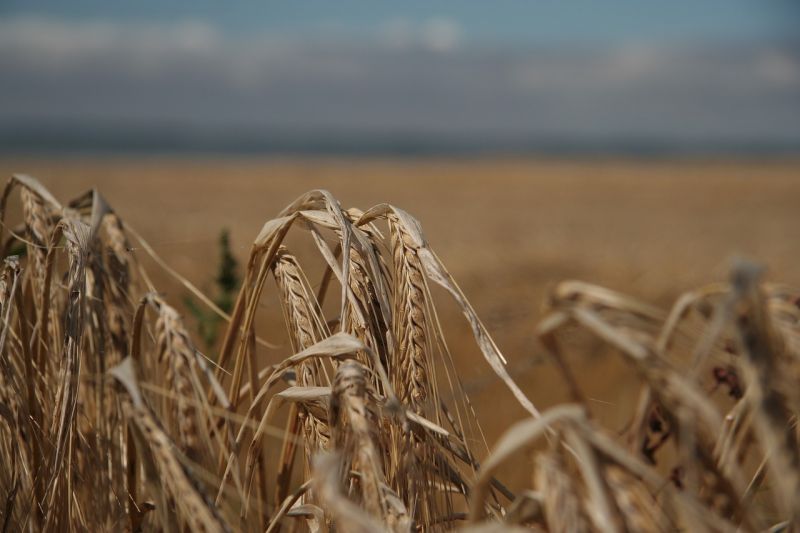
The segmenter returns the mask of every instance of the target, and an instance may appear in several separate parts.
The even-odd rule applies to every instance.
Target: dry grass
[[[452,276],[429,246],[417,221],[403,210],[382,203],[366,211],[346,210],[325,190],[306,193],[265,224],[250,249],[244,281],[217,353],[200,353],[177,312],[158,293],[130,246],[151,250],[95,191],[62,205],[34,179],[17,175],[4,190],[2,211],[19,196],[23,220],[3,222],[4,269],[0,281],[0,461],[0,512],[4,530],[143,530],[276,531],[282,528],[318,531],[509,530],[513,527],[546,531],[757,530],[800,527],[800,465],[797,418],[800,408],[800,292],[763,283],[758,268],[744,261],[733,266],[731,281],[685,294],[669,313],[609,290],[578,282],[564,282],[553,289],[536,335],[561,374],[570,402],[540,412],[510,375],[504,357]],[[488,446],[451,350],[452,331],[442,327],[437,310],[447,295],[464,316],[476,350],[528,415]],[[621,433],[605,426],[586,396],[567,353],[579,328],[596,336],[630,366],[642,388],[635,416]],[[527,468],[521,452],[535,456],[528,489],[512,492],[497,477],[508,462]],[[271,298],[281,306],[290,347],[276,348],[268,341],[282,325],[258,313]],[[318,278],[302,264],[320,259],[325,267]],[[19,243],[28,248],[23,258],[8,255]]]

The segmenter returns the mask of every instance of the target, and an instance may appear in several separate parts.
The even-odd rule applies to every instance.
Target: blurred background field
[[[510,372],[541,409],[568,399],[562,382],[535,342],[532,334],[549,289],[564,279],[577,279],[606,286],[667,308],[681,292],[726,278],[731,258],[740,254],[768,265],[769,279],[800,286],[798,204],[800,196],[800,161],[793,159],[653,159],[585,158],[580,160],[513,158],[287,158],[117,157],[5,158],[0,163],[1,174],[24,171],[39,178],[62,201],[97,186],[128,224],[134,227],[174,269],[205,291],[213,292],[219,260],[218,238],[222,228],[230,229],[233,254],[243,263],[260,226],[305,191],[326,187],[347,207],[367,208],[385,201],[404,208],[419,219],[430,242],[470,298],[509,361]],[[436,292],[442,303],[443,321],[464,379],[491,443],[511,422],[525,415],[471,344],[468,326],[444,293]],[[619,429],[628,421],[638,390],[632,383],[630,370],[606,353],[585,351],[574,359],[578,375],[599,410]],[[140,247],[134,251],[170,301],[180,305],[189,292],[155,265]],[[266,297],[264,317],[282,325],[277,301]],[[312,241],[300,231],[294,242],[301,255],[312,256]],[[265,357],[280,360],[291,349],[287,345]],[[319,279],[320,265],[315,265],[313,284]],[[278,327],[272,340],[283,342]]]

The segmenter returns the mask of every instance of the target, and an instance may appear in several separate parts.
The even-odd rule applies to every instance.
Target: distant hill
[[[72,154],[158,153],[275,154],[320,155],[392,155],[397,156],[506,154],[577,155],[618,155],[641,156],[700,155],[800,155],[800,142],[775,142],[711,139],[700,141],[666,138],[642,138],[598,137],[566,138],[541,136],[505,138],[442,136],[404,132],[363,133],[333,132],[307,133],[174,125],[147,125],[36,123],[11,122],[0,125],[0,153]]]

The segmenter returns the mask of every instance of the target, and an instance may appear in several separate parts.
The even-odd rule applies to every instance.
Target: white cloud
[[[453,20],[441,18],[436,18],[426,22],[423,27],[423,42],[433,50],[440,52],[447,52],[456,48],[460,41],[461,35],[461,27]]]
[[[768,50],[761,55],[758,61],[758,69],[766,80],[780,87],[793,87],[800,90],[800,60],[797,56],[793,57],[784,51],[778,50]]]
[[[417,23],[402,17],[397,17],[389,20],[381,26],[379,32],[382,42],[394,49],[400,49],[419,48],[436,52],[449,52],[457,48],[461,44],[462,28],[456,21],[445,18],[433,18]]]
[[[16,49],[30,53],[74,55],[78,56],[116,48],[141,48],[147,50],[156,50],[168,48],[190,52],[206,52],[220,43],[221,36],[214,26],[204,22],[195,20],[187,20],[169,24],[151,24],[127,25],[104,20],[75,22],[35,17],[20,17],[8,19],[0,19],[0,50]]]
[[[444,18],[415,23],[404,19],[390,20],[371,37],[353,38],[323,34],[312,40],[288,35],[258,35],[245,38],[227,34],[202,21],[129,26],[103,21],[78,23],[37,18],[0,19],[0,125],[12,118],[79,121],[87,118],[145,122],[187,121],[211,128],[247,126],[314,131],[399,132],[502,138],[527,138],[531,136],[657,136],[687,138],[731,138],[800,139],[800,49],[789,47],[718,49],[628,46],[620,49],[510,50],[463,46],[459,24]]]

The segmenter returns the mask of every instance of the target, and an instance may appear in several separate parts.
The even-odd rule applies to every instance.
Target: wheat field
[[[0,360],[0,455],[0,508],[4,530],[410,531],[443,529],[580,531],[791,530],[800,522],[800,451],[796,421],[800,408],[800,292],[769,280],[794,282],[791,217],[794,211],[792,166],[761,170],[768,176],[759,183],[746,176],[710,177],[702,186],[692,185],[690,164],[681,188],[657,175],[646,189],[617,166],[612,179],[584,181],[582,218],[548,218],[569,198],[569,175],[544,198],[525,193],[525,165],[508,162],[503,179],[521,184],[516,204],[491,203],[492,186],[483,190],[487,214],[459,227],[440,212],[439,227],[470,236],[440,251],[415,205],[414,184],[384,177],[386,198],[370,202],[350,191],[347,202],[313,186],[293,198],[249,197],[265,216],[243,255],[241,285],[228,311],[204,295],[200,282],[149,240],[171,241],[169,199],[175,196],[173,185],[150,188],[115,163],[119,181],[113,201],[75,179],[49,183],[55,195],[28,174],[15,174],[3,194]],[[501,350],[490,325],[505,320],[502,309],[486,323],[468,297],[478,283],[501,300],[533,296],[518,289],[524,274],[504,286],[504,273],[522,269],[536,251],[539,263],[574,245],[569,262],[592,265],[594,280],[536,283],[537,316],[529,322],[530,344]],[[604,231],[621,241],[645,242],[659,224],[670,224],[690,245],[663,250],[663,239],[637,253],[679,256],[648,267],[670,282],[645,284],[651,304],[593,282],[636,288],[629,277],[644,260],[634,252],[618,257]],[[615,360],[630,392],[626,408],[607,409],[593,397],[591,357]],[[188,293],[223,323],[221,337],[207,349],[196,339],[174,286]],[[689,213],[702,202],[691,188],[699,186],[729,208],[699,241]],[[464,206],[475,185],[467,173],[444,183],[428,204],[445,211]],[[591,211],[600,186],[618,189],[619,209],[642,213],[639,227],[614,218],[614,210]],[[550,389],[538,389],[519,377],[521,362],[535,353],[546,362]],[[771,265],[769,278],[753,260],[708,257],[730,253],[729,242],[713,233],[738,235],[739,250]],[[113,209],[143,193],[141,225]],[[474,383],[477,375],[503,390],[503,402],[489,402]],[[442,167],[434,162],[418,166],[417,185]],[[248,188],[230,175],[216,178],[222,188]],[[669,218],[653,206],[669,197],[676,193]],[[204,205],[199,224],[221,227]],[[574,266],[557,272],[562,280],[584,272]],[[212,252],[205,245],[197,253],[207,269]],[[525,218],[552,230],[535,233]],[[771,216],[754,216],[752,209],[759,204]],[[570,242],[568,231],[589,232]],[[526,244],[514,239],[520,234],[533,234]],[[82,172],[75,161],[65,174]],[[223,204],[226,195],[205,197]]]

